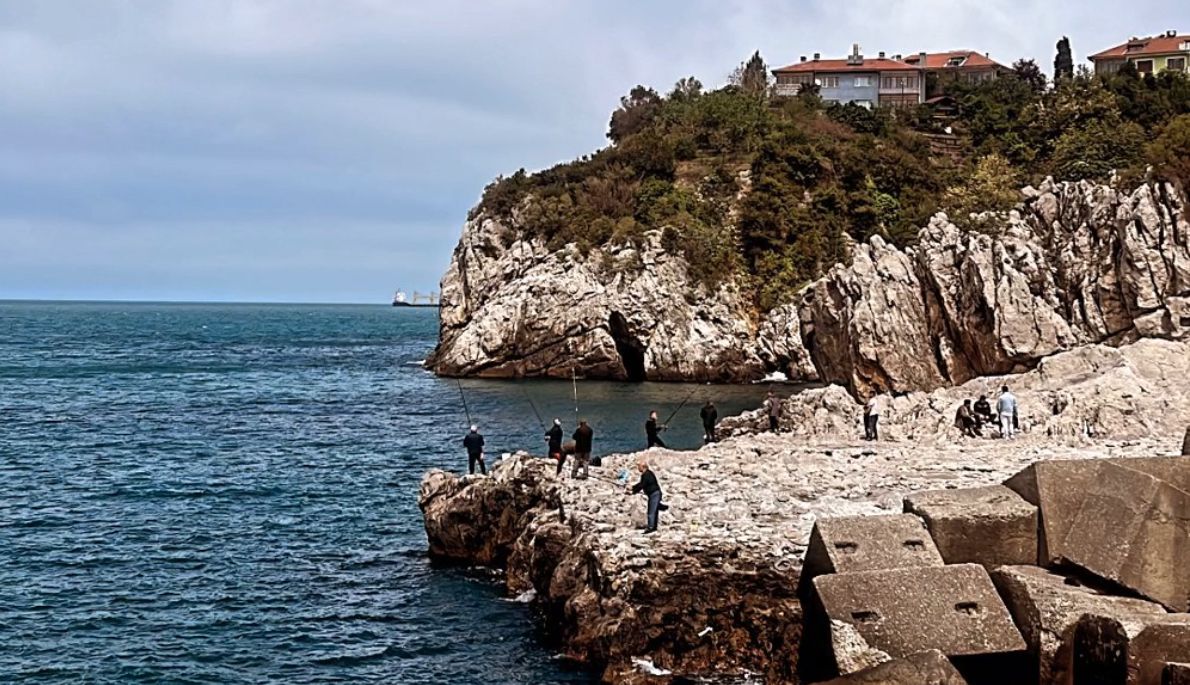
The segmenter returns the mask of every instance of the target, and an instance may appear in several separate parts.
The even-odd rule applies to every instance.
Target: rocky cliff
[[[663,250],[658,233],[650,234],[642,248],[606,247],[583,255],[573,246],[554,252],[510,226],[481,216],[469,221],[442,283],[441,339],[430,364],[438,374],[504,377],[571,374],[622,379],[739,381],[782,370],[792,379],[837,382],[859,397],[882,391],[905,392],[961,383],[977,376],[1025,371],[1056,352],[1092,343],[1120,344],[1144,337],[1183,338],[1190,334],[1190,228],[1183,198],[1169,186],[1147,184],[1128,194],[1095,183],[1047,183],[1025,190],[1019,208],[981,232],[962,230],[940,213],[920,232],[918,246],[903,251],[876,237],[852,249],[852,259],[801,290],[791,303],[759,315],[737,283],[728,282],[711,292],[689,278],[684,260]]]

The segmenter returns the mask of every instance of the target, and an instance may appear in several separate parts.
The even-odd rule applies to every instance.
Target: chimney
[[[807,61],[807,57],[805,55],[801,55],[803,56],[800,56],[800,62],[804,63],[805,62]]]
[[[902,55],[900,53],[896,53],[898,54],[893,55],[892,59],[900,61],[902,59]]]
[[[1177,31],[1175,30],[1168,30],[1166,34],[1167,37],[1176,37],[1177,35]]]
[[[884,51],[880,51],[878,54],[878,58],[880,59],[884,59],[885,57],[885,53]]]
[[[819,61],[821,56],[820,53],[815,52],[817,53],[813,53],[813,61]]]
[[[917,66],[924,69],[927,65],[927,52],[918,52],[918,62]]]
[[[860,51],[860,47],[858,43],[853,43],[852,53],[847,57],[847,65],[863,65],[863,57]]]

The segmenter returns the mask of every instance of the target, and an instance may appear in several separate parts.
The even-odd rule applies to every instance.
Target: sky
[[[694,75],[709,87],[722,85],[731,70],[757,48],[772,67],[794,62],[802,55],[844,56],[857,41],[865,54],[974,49],[1005,63],[1031,57],[1050,73],[1056,39],[1069,35],[1078,65],[1088,55],[1129,38],[1174,29],[1190,33],[1190,2],[1086,0],[1073,12],[1067,3],[1012,0],[683,0],[679,1],[555,0],[0,0],[0,299],[109,299],[287,302],[387,302],[394,290],[436,290],[468,211],[494,176],[563,162],[606,145],[606,124],[620,97],[638,82],[665,91],[682,76]]]

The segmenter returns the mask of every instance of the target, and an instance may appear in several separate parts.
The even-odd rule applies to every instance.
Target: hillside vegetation
[[[897,111],[825,104],[811,89],[791,99],[772,96],[766,65],[757,54],[735,71],[728,86],[707,93],[695,78],[682,79],[665,96],[641,85],[633,88],[610,118],[608,147],[574,161],[531,174],[522,170],[489,184],[474,212],[506,221],[511,226],[556,248],[575,242],[583,252],[614,242],[639,243],[647,230],[660,229],[665,247],[686,257],[693,277],[712,288],[730,277],[751,293],[761,312],[789,298],[793,290],[847,257],[845,235],[861,241],[876,233],[897,244],[908,245],[931,214],[942,209],[968,230],[991,230],[978,213],[1007,211],[1018,201],[1018,187],[1053,174],[1058,180],[1092,178],[1133,186],[1144,181],[1146,167],[1171,180],[1190,183],[1190,81],[1183,74],[1139,75],[1127,69],[1107,80],[1084,72],[1061,79],[1053,88],[1030,60],[1016,63],[1013,74],[978,86],[952,88],[959,110],[954,120],[938,123],[926,107]],[[933,155],[926,134],[941,132],[947,125],[963,142],[957,155]]]

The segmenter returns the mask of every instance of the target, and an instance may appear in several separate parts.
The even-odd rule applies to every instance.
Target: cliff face
[[[744,298],[732,283],[711,292],[690,280],[684,259],[662,250],[658,233],[651,233],[640,250],[625,246],[597,249],[583,257],[574,246],[552,253],[538,239],[528,239],[500,222],[481,217],[468,222],[441,286],[441,325],[439,345],[429,364],[439,374],[496,377],[547,376],[569,377],[573,368],[582,376],[628,380],[677,380],[740,381],[759,376],[765,366],[754,350],[755,333]]]
[[[1047,184],[1025,190],[1022,206],[986,233],[961,230],[940,213],[921,231],[917,247],[903,251],[875,237],[853,249],[853,259],[805,287],[791,302],[758,317],[737,285],[730,282],[711,293],[688,278],[684,259],[664,252],[655,233],[640,251],[625,247],[596,250],[584,258],[573,247],[556,253],[502,224],[481,217],[468,223],[442,284],[442,320],[439,346],[430,363],[436,372],[448,375],[514,376],[569,375],[572,367],[584,376],[629,379],[739,381],[782,370],[793,380],[820,380],[842,384],[858,397],[885,391],[906,392],[962,383],[977,376],[1025,371],[1053,353],[1092,343],[1122,344],[1143,337],[1186,338],[1190,333],[1190,229],[1183,200],[1170,186],[1146,185],[1127,195],[1089,182]]]
[[[802,292],[798,306],[801,326],[785,330],[808,349],[823,380],[847,386],[857,396],[884,391],[912,391],[962,383],[977,376],[1025,371],[1056,352],[1094,343],[1122,344],[1143,337],[1184,338],[1190,334],[1190,228],[1182,199],[1168,186],[1145,186],[1126,196],[1107,187],[1084,183],[1045,184],[1039,189],[1025,189],[1026,201],[993,235],[962,231],[940,214],[921,232],[917,248],[901,251],[875,237],[855,250],[852,265],[838,266]]]

